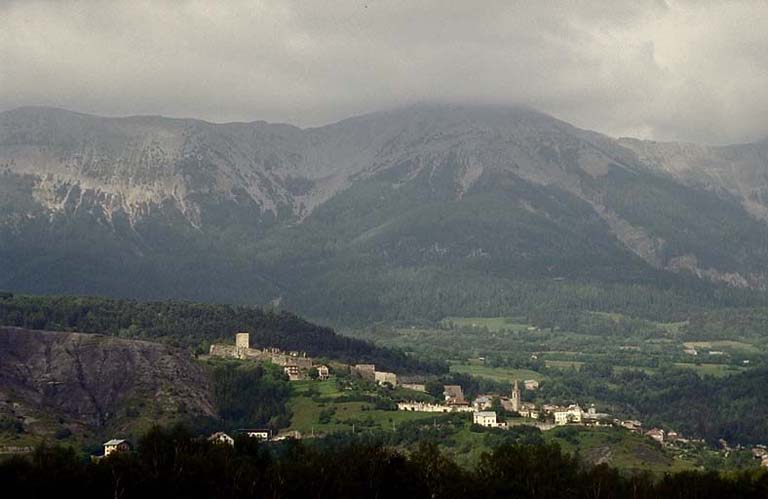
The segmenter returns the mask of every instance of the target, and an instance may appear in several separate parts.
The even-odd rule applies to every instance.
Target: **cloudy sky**
[[[250,121],[260,119],[312,126],[371,111],[431,100],[528,104],[585,128],[619,136],[721,143],[753,140],[768,137],[768,1],[652,0],[571,1],[465,0],[337,0],[130,1],[0,0],[0,110],[26,105],[51,105],[104,115],[153,114],[204,118],[213,121]]]

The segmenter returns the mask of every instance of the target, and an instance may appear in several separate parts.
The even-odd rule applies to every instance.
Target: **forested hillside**
[[[402,372],[424,371],[439,372],[446,370],[442,364],[421,361],[407,356],[400,352],[374,346],[370,343],[337,335],[332,329],[315,325],[287,312],[274,312],[252,307],[174,302],[145,302],[85,297],[51,297],[15,295],[6,292],[0,299],[0,324],[31,329],[95,333],[126,338],[158,341],[193,349],[206,354],[209,343],[218,341],[233,343],[236,331],[250,331],[252,345],[257,348],[273,346],[288,350],[306,351],[309,355],[331,358],[353,363],[370,362],[387,369]]]

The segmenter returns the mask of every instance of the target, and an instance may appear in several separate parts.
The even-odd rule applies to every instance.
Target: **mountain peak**
[[[184,297],[264,303],[284,297],[314,315],[359,303],[375,311],[392,290],[410,289],[417,296],[414,283],[427,276],[438,280],[433,289],[463,289],[453,278],[429,273],[445,264],[479,284],[472,290],[512,288],[513,279],[566,277],[631,282],[636,278],[653,280],[662,272],[681,272],[738,286],[762,287],[767,282],[762,235],[768,214],[765,154],[758,148],[669,147],[659,143],[615,139],[575,127],[529,107],[474,104],[423,103],[351,118],[308,130],[260,122],[221,124],[153,117],[102,118],[53,108],[22,108],[0,114],[0,277],[0,286],[14,288],[45,280],[40,275],[56,275],[61,257],[87,255],[81,292],[116,290],[126,275],[141,274],[147,289],[178,283]],[[320,300],[303,292],[307,285],[326,290],[324,271],[337,286],[376,276],[348,269],[376,269],[383,278],[368,296],[357,283],[351,295]],[[135,296],[146,296],[143,288],[119,288]],[[67,281],[39,291],[66,291]],[[164,285],[153,276],[171,268]],[[454,304],[475,298],[456,295]],[[486,286],[492,277],[500,282],[496,288]],[[723,234],[738,234],[723,243]]]

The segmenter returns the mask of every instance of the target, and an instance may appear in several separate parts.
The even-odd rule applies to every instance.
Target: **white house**
[[[126,440],[120,439],[113,439],[103,444],[104,448],[104,457],[108,456],[114,453],[126,452],[130,450],[130,445]]]
[[[570,423],[583,423],[584,413],[578,404],[572,404],[565,408],[559,408],[554,411],[555,424],[560,425],[564,425]]]
[[[663,429],[653,428],[652,429],[646,432],[646,437],[647,436],[660,443],[664,443],[665,439],[665,432]]]
[[[235,439],[223,432],[216,432],[209,437],[208,440],[214,443],[227,444],[225,445],[234,446],[234,440]]]
[[[473,420],[474,424],[476,424],[487,427],[498,427],[496,412],[492,411],[478,411],[473,414]]]
[[[266,429],[246,429],[242,430],[239,430],[249,438],[254,438],[260,440],[267,440],[270,438],[271,434],[270,430]]]

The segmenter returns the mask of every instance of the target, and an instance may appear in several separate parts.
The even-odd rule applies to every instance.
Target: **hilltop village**
[[[565,405],[551,404],[537,404],[523,401],[522,390],[517,379],[511,386],[510,396],[494,393],[483,393],[468,401],[460,385],[443,385],[442,400],[434,401],[419,400],[415,397],[397,401],[396,408],[400,411],[435,413],[470,413],[474,424],[489,428],[506,429],[520,425],[530,425],[544,431],[560,426],[571,425],[594,426],[612,426],[624,428],[634,433],[642,434],[664,445],[683,444],[691,441],[676,432],[655,428],[644,430],[642,421],[613,418],[609,413],[599,412],[592,403],[585,410],[578,402]],[[289,381],[300,381],[308,379],[326,380],[331,377],[331,370],[328,365],[317,361],[302,351],[284,351],[274,347],[251,348],[249,332],[237,332],[234,344],[212,344],[208,353],[212,357],[267,362],[280,366]],[[377,385],[403,389],[403,393],[426,394],[426,382],[401,381],[396,373],[377,370],[375,364],[361,364],[349,365],[341,364],[337,368],[360,379]],[[250,436],[262,439],[285,438],[284,434],[275,437],[267,430],[241,430]],[[522,388],[527,391],[536,391],[539,387],[539,381],[532,379],[522,380]],[[229,443],[232,437],[218,431],[210,438]],[[301,437],[296,431],[290,436]]]
[[[583,405],[570,400],[568,404],[532,403],[540,383],[534,379],[514,380],[505,394],[500,390],[475,393],[469,398],[460,384],[439,384],[436,379],[422,378],[380,370],[372,363],[351,364],[315,359],[301,351],[285,351],[272,346],[252,348],[249,332],[237,332],[233,344],[214,344],[209,347],[208,359],[227,359],[273,365],[280,368],[287,381],[296,384],[300,393],[313,393],[318,397],[321,385],[315,382],[330,381],[348,401],[372,400],[368,394],[374,393],[383,394],[388,403],[373,407],[391,424],[392,431],[400,431],[396,421],[407,421],[417,417],[433,419],[428,414],[466,416],[466,424],[475,431],[505,432],[514,428],[534,427],[541,431],[570,427],[574,429],[591,427],[608,429],[620,428],[654,442],[680,456],[705,445],[704,440],[687,438],[674,430],[658,428],[645,429],[642,421],[617,418],[606,412],[600,412],[594,404]],[[316,437],[333,430],[333,426],[350,421],[335,412],[345,404],[333,406],[327,398],[318,401],[320,411],[311,424],[301,427],[239,428],[213,431],[208,440],[218,444],[234,446],[237,438],[273,441]],[[131,451],[131,444],[123,438],[114,438],[104,443],[104,456],[92,456],[95,462],[111,454]],[[754,460],[768,468],[768,451],[765,446],[757,445],[750,449]],[[726,456],[734,450],[722,441],[721,454]],[[356,420],[364,431],[364,420]],[[354,433],[356,425],[353,421],[350,429]],[[399,412],[406,418],[394,417]]]

